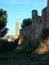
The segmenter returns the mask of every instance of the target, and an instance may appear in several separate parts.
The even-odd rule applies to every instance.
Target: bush
[[[39,41],[38,40],[34,40],[25,36],[22,38],[24,38],[23,42],[16,48],[20,50],[21,50],[25,51],[24,50],[28,52],[32,52],[36,50],[39,45]]]
[[[18,44],[18,40],[16,40],[13,42],[9,42],[6,40],[0,39],[0,52],[4,52],[11,51],[15,49],[16,49],[16,48]]]

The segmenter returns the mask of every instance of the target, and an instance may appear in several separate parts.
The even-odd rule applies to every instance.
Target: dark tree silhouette
[[[7,12],[5,10],[1,9],[0,10],[0,37],[2,37],[7,33],[8,29],[6,28],[7,18]]]
[[[31,23],[32,23],[30,18],[26,19],[24,19],[22,23],[21,27],[25,27],[26,26],[31,25]]]
[[[6,40],[0,39],[0,52],[6,52],[15,50],[18,45],[19,39],[20,38],[14,40],[16,41],[13,42],[9,42]]]

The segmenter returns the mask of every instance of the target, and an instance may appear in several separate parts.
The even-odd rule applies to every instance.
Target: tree
[[[7,33],[8,29],[6,28],[7,20],[7,14],[6,10],[0,9],[0,37],[2,37]]]
[[[30,18],[26,19],[24,19],[22,23],[21,27],[25,27],[26,26],[31,25],[32,22]]]

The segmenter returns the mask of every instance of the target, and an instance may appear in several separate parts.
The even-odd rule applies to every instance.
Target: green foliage
[[[7,18],[7,12],[5,10],[1,9],[0,10],[0,37],[2,37],[7,33],[8,29],[6,28]]]
[[[28,52],[34,52],[37,48],[39,45],[39,41],[38,40],[34,40],[25,36],[24,37],[23,36],[24,40],[21,44],[21,45],[17,47],[19,50],[24,50]]]
[[[30,18],[26,19],[24,19],[22,23],[21,27],[25,27],[26,26],[31,25],[32,22]]]
[[[11,51],[15,49],[16,49],[16,48],[18,44],[18,39],[17,39],[13,42],[9,42],[6,40],[0,39],[0,52],[6,52]]]

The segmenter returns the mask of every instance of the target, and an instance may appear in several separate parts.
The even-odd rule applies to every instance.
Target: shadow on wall
[[[47,28],[46,28],[42,30],[40,41],[40,45],[36,51],[34,51],[40,54],[43,54],[49,52],[49,29]]]

